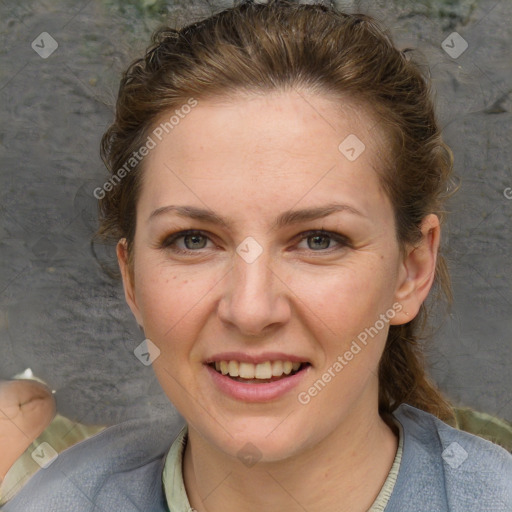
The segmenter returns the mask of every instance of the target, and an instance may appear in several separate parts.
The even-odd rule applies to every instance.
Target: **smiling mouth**
[[[307,362],[299,363],[293,363],[289,361],[269,361],[257,364],[234,361],[219,361],[206,364],[219,373],[237,382],[259,384],[268,383],[284,379],[302,371],[311,365]]]

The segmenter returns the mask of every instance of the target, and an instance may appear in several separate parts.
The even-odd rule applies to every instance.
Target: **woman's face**
[[[355,418],[368,422],[377,415],[377,371],[390,323],[403,323],[401,295],[407,275],[396,240],[392,205],[381,189],[375,168],[381,160],[378,143],[382,140],[373,121],[353,104],[344,104],[343,113],[326,97],[284,92],[249,99],[238,97],[224,101],[201,101],[161,139],[145,158],[143,185],[138,203],[134,251],[133,282],[129,281],[122,243],[118,250],[128,302],[145,334],[161,351],[152,366],[166,394],[193,429],[222,452],[235,455],[250,441],[265,460],[281,460],[326,438]],[[270,370],[280,375],[280,361],[309,363],[295,376],[265,381],[240,382],[217,372],[207,363],[232,360],[231,369],[268,377]],[[188,208],[194,212],[207,210],[211,215],[187,216],[170,207]],[[198,235],[172,237],[183,230],[198,230]],[[328,215],[309,215],[337,204]]]

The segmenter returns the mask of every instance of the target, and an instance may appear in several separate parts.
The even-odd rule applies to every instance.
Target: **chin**
[[[256,462],[275,462],[282,461],[294,456],[303,449],[306,445],[312,443],[310,438],[308,443],[307,426],[297,422],[297,418],[292,422],[293,413],[288,419],[272,417],[268,418],[257,417],[233,419],[226,430],[219,426],[216,432],[205,432],[204,436],[220,450],[229,455],[240,460],[249,467]],[[211,423],[205,427],[211,429]]]

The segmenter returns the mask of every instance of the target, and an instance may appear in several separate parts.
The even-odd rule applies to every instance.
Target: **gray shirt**
[[[183,423],[171,418],[148,418],[128,421],[108,428],[98,434],[63,451],[48,467],[37,472],[19,493],[1,509],[7,512],[169,512],[163,481],[163,471],[172,440],[176,440],[183,428]],[[398,474],[384,512],[512,512],[512,455],[499,446],[471,434],[452,428],[432,415],[403,403],[393,414],[402,427],[403,443]],[[172,502],[172,511],[188,512],[182,497]]]

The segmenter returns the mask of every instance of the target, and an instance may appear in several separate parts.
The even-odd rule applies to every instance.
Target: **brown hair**
[[[112,176],[146,140],[157,119],[194,98],[198,99],[242,92],[263,94],[270,91],[301,87],[314,93],[349,97],[370,108],[392,141],[387,160],[379,178],[394,207],[398,242],[401,248],[417,242],[421,236],[419,227],[426,214],[435,213],[443,220],[442,204],[447,195],[453,163],[452,153],[442,140],[432,101],[429,81],[407,51],[400,51],[372,17],[362,14],[347,14],[321,4],[297,4],[287,1],[271,1],[264,5],[246,2],[179,29],[164,27],[157,30],[144,57],[134,61],[123,75],[118,94],[115,120],[101,139],[101,155]],[[453,419],[450,405],[426,375],[420,338],[428,316],[427,307],[423,304],[418,315],[405,325],[391,326],[379,369],[379,412],[386,416],[402,403],[408,403],[448,421]],[[142,165],[137,164],[99,200],[101,224],[96,236],[116,242],[123,237],[127,239],[129,255],[131,259],[136,220],[136,204],[140,189]],[[434,283],[438,298],[451,303],[451,288],[445,260],[439,254]]]

